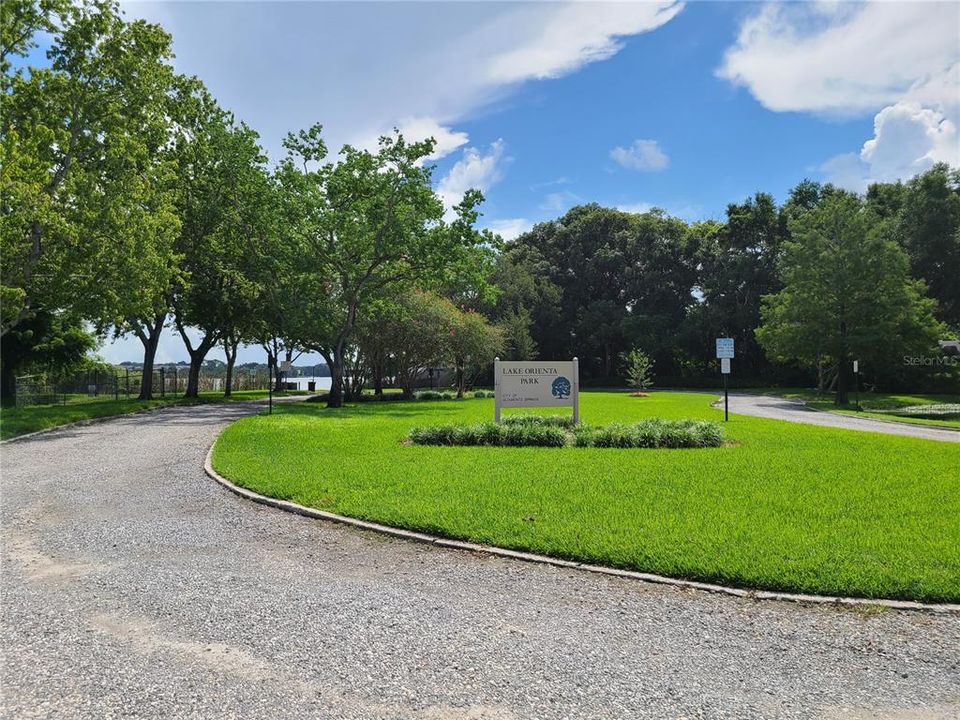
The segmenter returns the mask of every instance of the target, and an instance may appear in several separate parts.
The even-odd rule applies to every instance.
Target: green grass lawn
[[[239,484],[265,494],[346,515],[467,540],[620,567],[739,586],[818,593],[944,601],[960,599],[960,445],[735,416],[726,425],[729,445],[720,449],[646,450],[412,446],[402,442],[412,426],[489,419],[493,413],[493,400],[365,404],[332,411],[316,405],[284,405],[275,415],[244,418],[227,429],[216,444],[212,461],[219,472]],[[638,399],[624,393],[586,392],[582,395],[582,418],[591,425],[649,417],[722,419],[722,411],[709,407],[716,395],[665,392]]]
[[[812,390],[773,390],[765,393],[784,397],[803,400],[810,407],[846,415],[913,424],[960,429],[960,419],[950,418],[931,419],[906,417],[890,414],[890,411],[909,406],[939,404],[943,403],[954,404],[960,403],[960,395],[952,394],[930,395],[917,395],[874,393],[860,393],[860,403],[863,410],[859,411],[852,407],[839,407],[834,404],[832,396],[821,396]],[[856,396],[851,393],[851,404]]]
[[[199,400],[185,400],[179,397],[170,397],[148,401],[142,401],[134,399],[122,399],[116,400],[109,396],[90,397],[85,403],[77,398],[68,398],[67,405],[51,405],[20,407],[7,407],[0,409],[0,439],[6,440],[21,435],[79,421],[125,414],[160,406],[176,404],[193,404],[199,402],[241,401],[266,398],[269,394],[265,389],[251,391],[235,391],[230,398],[224,398],[222,392],[201,392]],[[299,394],[292,392],[275,394],[274,396]]]

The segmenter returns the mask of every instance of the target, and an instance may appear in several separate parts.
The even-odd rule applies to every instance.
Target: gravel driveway
[[[949,442],[960,442],[960,431],[921,425],[914,425],[863,418],[812,409],[799,401],[779,397],[744,394],[729,394],[729,411],[734,413],[822,426],[914,437]],[[722,409],[723,401],[721,396],[718,406]]]
[[[429,547],[283,513],[237,498],[203,475],[205,450],[223,426],[252,408],[222,405],[178,408],[52,433],[2,447],[2,713],[8,718],[410,718],[416,720],[550,718],[960,718],[960,617],[911,612],[858,610],[740,599]]]

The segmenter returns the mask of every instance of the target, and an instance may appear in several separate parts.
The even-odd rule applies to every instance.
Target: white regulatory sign
[[[281,361],[280,368],[282,372],[289,372],[292,368],[292,361]]]
[[[716,338],[716,356],[718,359],[729,358],[734,358],[734,338]]]
[[[853,369],[854,373],[858,373],[859,369],[859,361],[854,359],[853,364]]]
[[[579,392],[578,359],[564,361],[503,361],[496,359],[494,365],[496,418],[499,423],[501,408],[541,407],[572,407],[574,411],[574,421],[578,421]]]
[[[731,370],[731,362],[729,358],[721,358],[721,373],[727,375],[725,374],[730,374]]]

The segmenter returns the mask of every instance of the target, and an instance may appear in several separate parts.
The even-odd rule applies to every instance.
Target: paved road
[[[949,442],[960,442],[960,431],[928,426],[882,421],[814,410],[798,401],[776,397],[745,394],[729,394],[729,411],[735,413],[815,425],[914,437]]]
[[[571,718],[956,718],[960,713],[960,617],[759,602],[599,576],[409,543],[263,508],[230,494],[204,475],[201,461],[219,429],[250,409],[231,405],[179,408],[41,436],[2,447],[2,713],[7,718],[373,718],[492,720]]]

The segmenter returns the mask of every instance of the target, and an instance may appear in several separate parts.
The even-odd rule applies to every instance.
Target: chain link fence
[[[143,372],[125,372],[98,369],[82,372],[54,383],[41,375],[24,376],[16,378],[15,398],[17,407],[58,404],[62,405],[134,398],[139,396],[144,378]],[[167,393],[176,394],[178,385],[176,371],[171,373],[161,368],[153,373],[153,397],[165,397]]]
[[[138,398],[146,375],[138,370],[94,369],[54,382],[42,375],[29,375],[16,378],[15,397],[16,406],[23,407],[41,405],[61,405]],[[152,393],[154,398],[180,397],[185,394],[188,382],[188,368],[181,366],[162,366],[153,371]],[[268,386],[268,376],[266,371],[239,369],[233,374],[232,391],[265,390]],[[199,378],[199,392],[224,392],[226,385],[225,375],[201,372]]]

